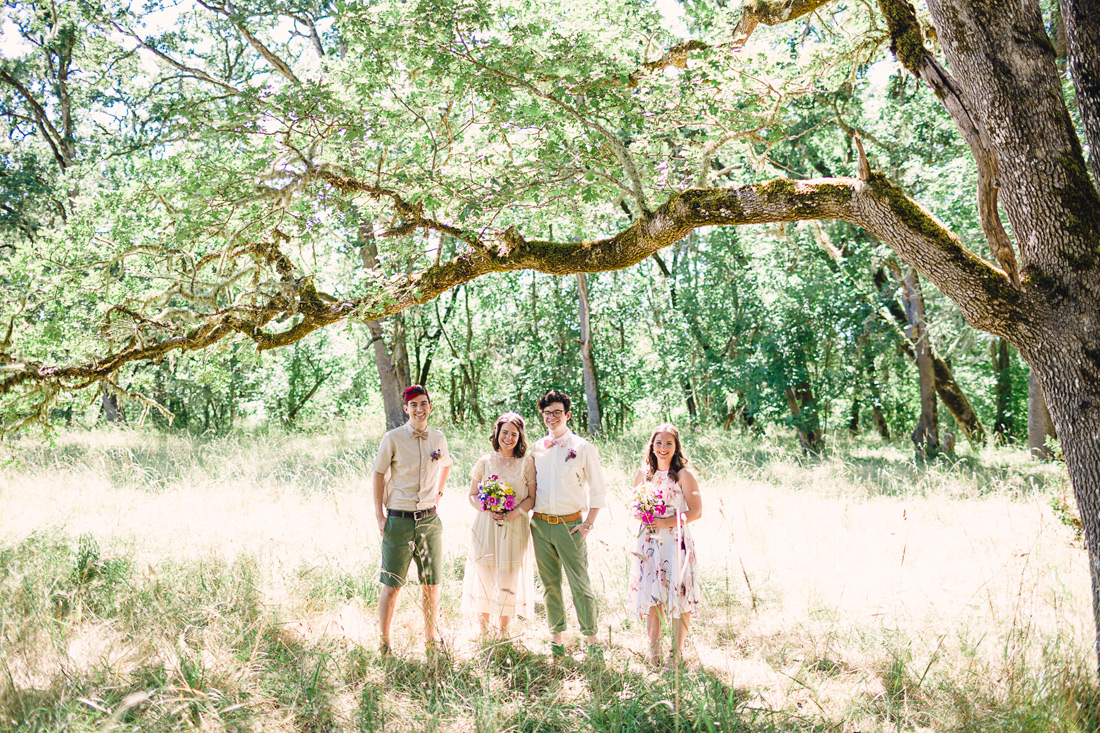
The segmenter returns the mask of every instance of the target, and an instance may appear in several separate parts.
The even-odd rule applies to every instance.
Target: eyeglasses
[[[547,410],[540,412],[544,418],[555,418],[563,416],[565,414],[565,410]]]

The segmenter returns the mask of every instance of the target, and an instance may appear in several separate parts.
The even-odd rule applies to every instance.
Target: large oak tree
[[[46,57],[67,43],[66,82],[32,83],[29,63],[3,62],[9,128],[40,139],[60,162],[53,175],[28,176],[45,190],[80,192],[55,199],[66,213],[46,227],[30,205],[11,212],[19,241],[6,256],[10,268],[45,273],[7,298],[2,380],[11,427],[41,417],[56,391],[109,381],[124,365],[243,336],[264,350],[291,344],[318,329],[349,318],[378,320],[487,273],[527,268],[557,275],[628,268],[698,228],[833,218],[864,228],[956,303],[968,323],[1013,343],[1038,377],[1063,448],[1086,533],[1097,623],[1100,630],[1100,199],[1082,147],[1100,151],[1100,1],[1060,0],[1070,86],[1065,86],[1038,0],[928,0],[926,28],[906,0],[879,0],[876,10],[815,0],[754,0],[734,17],[697,3],[689,41],[674,42],[653,11],[632,3],[542,5],[431,0],[363,5],[304,0],[269,2],[200,0],[165,31],[121,9],[102,8],[93,20],[54,17],[34,4],[24,21],[60,31],[40,34]],[[782,109],[793,99],[876,61],[884,42],[942,104],[970,148],[977,173],[975,203],[989,259],[969,247],[865,159],[850,178],[754,180],[767,165],[729,165],[727,156],[759,163],[782,133]],[[111,98],[88,96],[84,133],[51,123],[81,64],[128,74],[132,83]],[[849,31],[777,60],[753,45],[760,28],[808,16],[826,14]],[[357,221],[379,222],[377,267],[339,278],[317,266],[316,248],[359,239]],[[31,324],[68,314],[86,338],[61,354],[21,338]],[[424,249],[427,231],[451,248]]]

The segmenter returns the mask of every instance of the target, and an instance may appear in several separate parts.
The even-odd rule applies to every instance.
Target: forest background
[[[0,253],[3,269],[3,421],[8,434],[36,442],[45,422],[78,430],[100,422],[125,423],[183,446],[198,435],[215,454],[229,443],[357,428],[367,437],[402,420],[397,396],[408,383],[426,383],[436,400],[435,419],[471,445],[500,411],[515,409],[535,420],[534,400],[550,386],[575,395],[574,428],[605,439],[614,463],[634,460],[638,437],[659,420],[672,419],[700,444],[784,446],[782,462],[854,460],[861,450],[887,451],[882,475],[909,482],[886,465],[960,477],[966,495],[1008,461],[1060,514],[1075,521],[1058,469],[1027,462],[1059,454],[1050,417],[1027,364],[1005,338],[968,326],[961,311],[881,241],[855,225],[831,220],[696,228],[631,265],[564,266],[565,252],[598,252],[593,240],[650,220],[654,203],[690,188],[878,174],[898,184],[980,257],[995,261],[976,203],[981,180],[970,146],[941,102],[890,53],[892,25],[869,3],[792,2],[648,4],[330,3],[54,4],[7,1],[3,6],[0,72]],[[1068,113],[1081,126],[1058,4],[1043,2],[1041,21],[1054,46]],[[95,539],[44,540],[77,569],[100,561]],[[476,257],[506,257],[527,247],[536,253],[474,279],[461,273]],[[934,23],[923,9],[915,17],[930,55],[942,58]],[[44,467],[84,439],[65,437],[60,453],[23,462]],[[785,183],[760,195],[788,193]]]

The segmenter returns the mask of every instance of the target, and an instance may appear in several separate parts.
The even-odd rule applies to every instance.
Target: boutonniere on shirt
[[[577,453],[574,449],[570,449],[568,452],[565,460],[567,461],[573,459],[577,457]]]
[[[442,452],[441,449],[435,449],[430,455],[432,460],[435,461],[439,460],[442,456]]]

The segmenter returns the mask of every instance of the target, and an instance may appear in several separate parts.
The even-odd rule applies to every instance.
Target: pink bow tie
[[[565,447],[565,439],[561,438],[557,439],[547,438],[545,441],[545,445],[547,449],[555,447]]]

